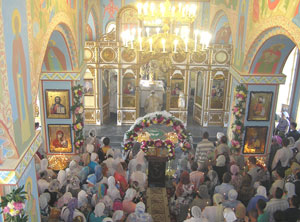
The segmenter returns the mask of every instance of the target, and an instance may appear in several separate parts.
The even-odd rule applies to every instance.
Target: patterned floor
[[[147,212],[151,214],[154,222],[170,222],[170,218],[169,211],[167,195],[166,188],[163,188],[156,187],[152,188],[148,188],[147,191],[146,195],[147,205]]]

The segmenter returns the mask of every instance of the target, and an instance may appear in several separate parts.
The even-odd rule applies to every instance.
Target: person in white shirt
[[[286,138],[285,137],[282,141],[283,147],[276,152],[272,165],[272,170],[275,170],[279,165],[279,163],[282,168],[287,168],[289,166],[289,162],[290,160],[293,156],[293,152],[288,148],[289,142],[290,141]]]

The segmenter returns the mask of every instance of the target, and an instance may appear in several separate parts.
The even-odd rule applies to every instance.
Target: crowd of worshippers
[[[86,150],[83,154],[74,156],[68,167],[64,170],[56,172],[48,167],[48,162],[46,158],[36,161],[37,174],[38,180],[39,202],[42,221],[87,222],[130,221],[153,221],[151,215],[146,213],[145,200],[145,190],[147,186],[147,177],[145,173],[147,167],[144,156],[144,152],[141,150],[134,156],[130,155],[124,162],[120,149],[112,149],[109,144],[109,138],[105,138],[100,142],[95,136],[86,146]]]
[[[253,155],[245,160],[239,149],[230,149],[227,144],[227,137],[221,133],[217,133],[217,142],[214,143],[209,140],[209,134],[205,131],[202,141],[198,143],[194,151],[189,153],[188,157],[181,159],[179,166],[175,174],[174,184],[175,188],[174,194],[170,197],[170,209],[175,221],[218,221],[235,222],[250,221],[269,222],[280,221],[291,222],[300,220],[300,212],[299,208],[300,202],[300,144],[299,133],[295,131],[296,125],[292,122],[293,128],[289,132],[281,137],[278,135],[273,136],[271,145],[264,164],[261,164]],[[297,141],[290,135],[296,135]]]
[[[180,155],[178,167],[171,180],[171,185],[168,189],[175,192],[169,192],[169,204],[171,216],[171,221],[230,221],[297,221],[300,217],[300,212],[298,208],[300,203],[300,153],[300,140],[274,135],[265,163],[266,167],[259,164],[254,156],[250,156],[246,161],[238,148],[233,150],[228,147],[227,136],[218,132],[216,143],[209,141],[209,134],[205,132],[201,141],[196,148]],[[56,172],[48,168],[48,159],[42,159],[37,163],[39,200],[40,208],[43,221],[52,221],[49,219],[57,218],[53,221],[130,221],[137,221],[144,222],[153,221],[152,216],[146,212],[146,202],[145,191],[148,185],[146,171],[148,167],[144,152],[139,149],[139,143],[135,144],[133,149],[126,156],[122,155],[121,150],[111,148],[107,137],[100,141],[95,137],[88,137],[84,153],[74,156],[67,169]]]

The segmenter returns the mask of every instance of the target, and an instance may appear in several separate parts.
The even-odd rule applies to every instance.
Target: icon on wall
[[[247,120],[250,121],[269,121],[270,114],[272,105],[272,100],[273,92],[251,92],[250,95],[250,101],[249,103]]]
[[[69,95],[69,90],[46,90],[46,108],[47,118],[50,119],[68,119],[70,118],[70,114]]]
[[[68,153],[72,152],[72,148],[71,129],[71,125],[69,124],[64,124],[66,125],[60,124],[55,124],[57,125],[51,124],[48,125],[48,130],[49,146],[50,152]]]

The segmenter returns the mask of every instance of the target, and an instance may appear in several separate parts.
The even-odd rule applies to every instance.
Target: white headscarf
[[[103,184],[107,184],[108,186],[108,181],[107,177],[103,177],[101,181],[98,183]]]
[[[113,200],[107,195],[105,195],[101,201],[102,202],[105,204],[106,208],[108,208],[112,209],[113,205]]]
[[[124,200],[132,201],[136,195],[136,193],[137,193],[135,189],[131,188],[130,188],[128,189],[127,189]]]
[[[112,219],[114,222],[121,220],[124,214],[125,213],[121,210],[118,210],[114,212]]]
[[[107,156],[111,155],[113,159],[114,157],[114,150],[112,149],[108,149],[106,156],[109,157]]]
[[[120,193],[116,186],[115,185],[115,178],[112,176],[111,175],[108,179],[108,187],[107,194],[114,202],[117,198],[121,198]]]
[[[221,132],[217,132],[217,136],[216,134],[217,140],[221,140],[221,139],[224,135],[225,134]]]
[[[50,194],[48,193],[44,193],[40,195],[39,200],[40,207],[41,209],[45,209],[47,206],[50,199]]]
[[[231,208],[225,208],[223,212],[223,216],[224,216],[226,222],[234,222],[237,218],[235,214]]]
[[[48,166],[48,161],[45,157],[44,159],[42,159],[40,163],[41,165],[41,171],[43,171],[47,170]]]
[[[45,192],[46,188],[47,190],[49,186],[49,181],[48,183],[45,179],[39,179],[38,182],[38,189],[40,194]]]
[[[109,217],[105,217],[107,218],[104,218],[102,222],[113,222],[113,219]]]
[[[105,206],[104,203],[100,202],[95,206],[94,215],[95,213],[95,217],[100,217],[104,215]]]
[[[87,195],[86,191],[82,190],[78,193],[78,208],[79,208],[86,205],[88,202]]]
[[[194,218],[201,218],[201,209],[197,206],[193,206],[191,209],[191,213]]]
[[[228,199],[229,201],[233,201],[237,199],[238,194],[236,190],[232,189],[228,192]]]
[[[93,152],[91,155],[91,161],[96,161],[98,157],[98,154]]]
[[[145,162],[144,158],[145,154],[144,151],[140,150],[137,155],[136,157],[137,163],[141,164],[141,165],[145,164]]]
[[[57,179],[60,183],[60,188],[64,186],[67,182],[67,176],[65,171],[64,170],[60,170],[58,174]]]
[[[267,198],[267,194],[266,189],[264,186],[258,186],[256,196],[259,195],[264,197]]]
[[[86,149],[88,153],[93,153],[94,151],[94,145],[90,144],[87,144]]]
[[[290,198],[292,198],[295,194],[296,196],[295,191],[295,184],[288,182],[285,184],[285,189],[287,192],[287,197]]]
[[[225,166],[226,159],[224,155],[222,155],[218,156],[218,158],[216,160],[216,166],[221,167]]]
[[[135,211],[135,213],[140,214],[145,212],[145,204],[142,202],[138,202],[140,203],[137,203]]]

